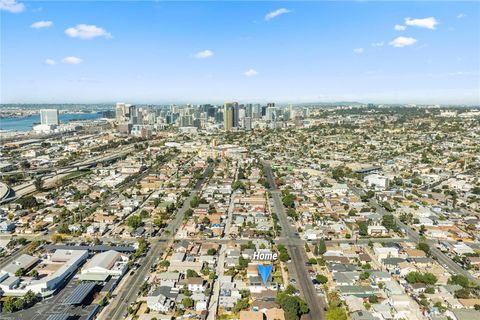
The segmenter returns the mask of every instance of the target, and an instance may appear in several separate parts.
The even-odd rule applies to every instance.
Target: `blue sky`
[[[480,103],[480,2],[334,2],[212,1],[208,2],[118,1],[53,2],[0,0],[1,16],[1,103],[60,103],[64,102],[93,103],[124,101],[135,103],[182,103],[219,102],[233,99],[243,102],[267,101],[286,102],[351,101],[386,103]]]

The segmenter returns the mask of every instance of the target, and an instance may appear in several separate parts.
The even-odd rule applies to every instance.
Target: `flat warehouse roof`
[[[95,283],[83,283],[79,285],[78,285],[71,293],[63,302],[63,304],[73,305],[77,304],[81,304],[85,298],[89,295],[96,285]]]

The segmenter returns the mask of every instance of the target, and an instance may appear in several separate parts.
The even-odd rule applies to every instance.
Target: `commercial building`
[[[9,274],[10,276],[4,279],[0,284],[10,283],[14,280],[15,285],[3,286],[2,287],[3,292],[8,295],[18,296],[22,296],[30,290],[35,293],[41,294],[45,296],[49,296],[67,279],[85,262],[88,257],[88,250],[71,250],[59,249],[54,252],[47,263],[52,265],[56,265],[54,272],[44,277],[37,280],[28,279],[28,280],[21,278],[19,281],[9,278],[18,278],[10,275],[19,268],[27,269],[31,267],[38,259],[27,255],[23,255],[2,270]]]
[[[51,125],[59,125],[59,114],[58,109],[41,109],[40,112],[41,124],[50,126]]]
[[[239,123],[240,115],[239,106],[237,102],[228,102],[224,104],[224,113],[223,111],[224,119],[224,127],[225,131],[231,131],[233,127],[234,128],[238,128],[239,127]]]
[[[108,251],[96,254],[83,268],[81,272],[80,278],[81,280],[104,281],[110,276],[122,276],[127,269],[128,257],[118,252],[113,250]]]

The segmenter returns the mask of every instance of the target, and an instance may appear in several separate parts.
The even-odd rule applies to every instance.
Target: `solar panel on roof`
[[[67,304],[71,305],[78,304],[82,303],[83,301],[94,288],[97,285],[94,283],[83,283],[79,285],[71,292],[71,293],[63,302],[63,304]]]
[[[62,313],[60,314],[52,314],[48,316],[47,320],[67,320],[71,317],[70,316],[69,314]]]

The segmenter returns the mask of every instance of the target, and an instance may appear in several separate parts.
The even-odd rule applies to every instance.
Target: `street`
[[[267,179],[270,185],[270,191],[273,201],[274,209],[277,214],[282,229],[281,231],[282,235],[286,240],[287,244],[285,245],[290,255],[292,262],[293,269],[288,271],[293,273],[300,287],[300,292],[311,310],[306,316],[312,320],[324,319],[324,308],[326,308],[326,302],[318,296],[306,268],[307,258],[306,254],[304,250],[304,245],[297,241],[298,239],[293,228],[288,221],[286,212],[281,199],[281,193],[276,187],[275,181],[273,177],[273,173],[271,167],[268,163],[264,162],[264,167],[267,175]]]

